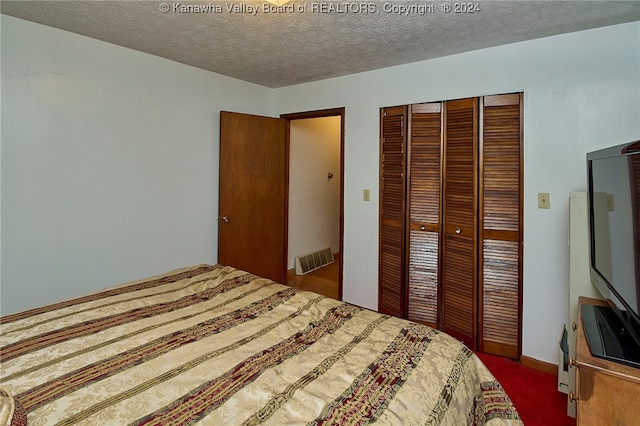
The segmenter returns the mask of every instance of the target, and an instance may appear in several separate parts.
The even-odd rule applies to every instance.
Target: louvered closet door
[[[521,327],[522,227],[522,137],[521,133],[522,111],[522,94],[509,94],[483,97],[483,108],[480,169],[480,257],[481,311],[480,350],[486,352],[518,359],[521,351],[520,332]]]
[[[409,259],[408,278],[407,318],[414,321],[425,323],[433,327],[438,327],[438,293],[440,213],[441,164],[442,117],[440,103],[410,105],[408,151],[408,176],[409,232],[408,255]]]
[[[477,193],[477,167],[478,113],[478,98],[447,101],[445,105],[443,215],[443,245],[442,256],[443,330],[461,340],[472,349],[476,349],[477,261],[476,253]]]
[[[405,154],[406,106],[386,108],[381,110],[381,139],[380,202],[379,281],[379,299],[378,310],[383,313],[400,317],[404,317],[404,269],[405,265],[404,248],[405,186]]]

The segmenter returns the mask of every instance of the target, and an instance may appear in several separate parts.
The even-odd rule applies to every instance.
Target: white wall
[[[525,178],[524,193],[524,271],[523,354],[534,358],[556,363],[561,329],[568,316],[568,197],[570,191],[586,189],[585,153],[591,150],[640,138],[640,22],[626,24],[508,45],[323,81],[277,89],[275,93],[275,111],[290,112],[345,106],[345,185],[344,300],[376,310],[377,306],[379,119],[379,107],[524,90],[524,111]],[[550,192],[550,210],[537,210],[537,192]],[[372,188],[372,202],[362,202],[362,188]]]
[[[1,313],[5,314],[86,293],[107,286],[189,265],[217,261],[217,224],[219,128],[219,111],[223,109],[269,115],[272,90],[67,32],[1,15],[2,59],[2,189],[2,296]]]
[[[288,269],[295,268],[295,256],[306,254],[315,250],[329,247],[334,254],[339,251],[340,221],[340,138],[341,117],[333,117],[292,120],[290,124],[290,160],[289,183],[289,218]],[[333,173],[333,178],[328,179],[328,172]]]

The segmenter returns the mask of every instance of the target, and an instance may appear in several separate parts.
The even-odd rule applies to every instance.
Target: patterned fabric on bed
[[[450,336],[425,326],[370,311],[309,292],[299,291],[230,267],[199,265],[109,289],[92,295],[0,318],[0,383],[28,413],[29,425],[235,425],[271,424],[276,425],[357,425],[375,421],[385,425],[521,424],[516,411],[500,385],[472,352]]]

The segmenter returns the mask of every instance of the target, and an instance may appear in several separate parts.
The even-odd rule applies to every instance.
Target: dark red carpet
[[[529,368],[509,359],[477,352],[478,356],[502,385],[514,404],[525,426],[551,425],[558,426],[575,426],[575,419],[566,415],[566,394],[557,391],[557,376]]]

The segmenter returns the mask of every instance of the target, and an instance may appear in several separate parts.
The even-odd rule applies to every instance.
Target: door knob
[[[461,232],[461,228],[456,228],[455,231],[456,234],[460,234]]]
[[[228,216],[225,215],[224,217],[223,215],[221,219],[219,216],[218,221],[220,222],[229,223],[230,221],[228,217]]]

